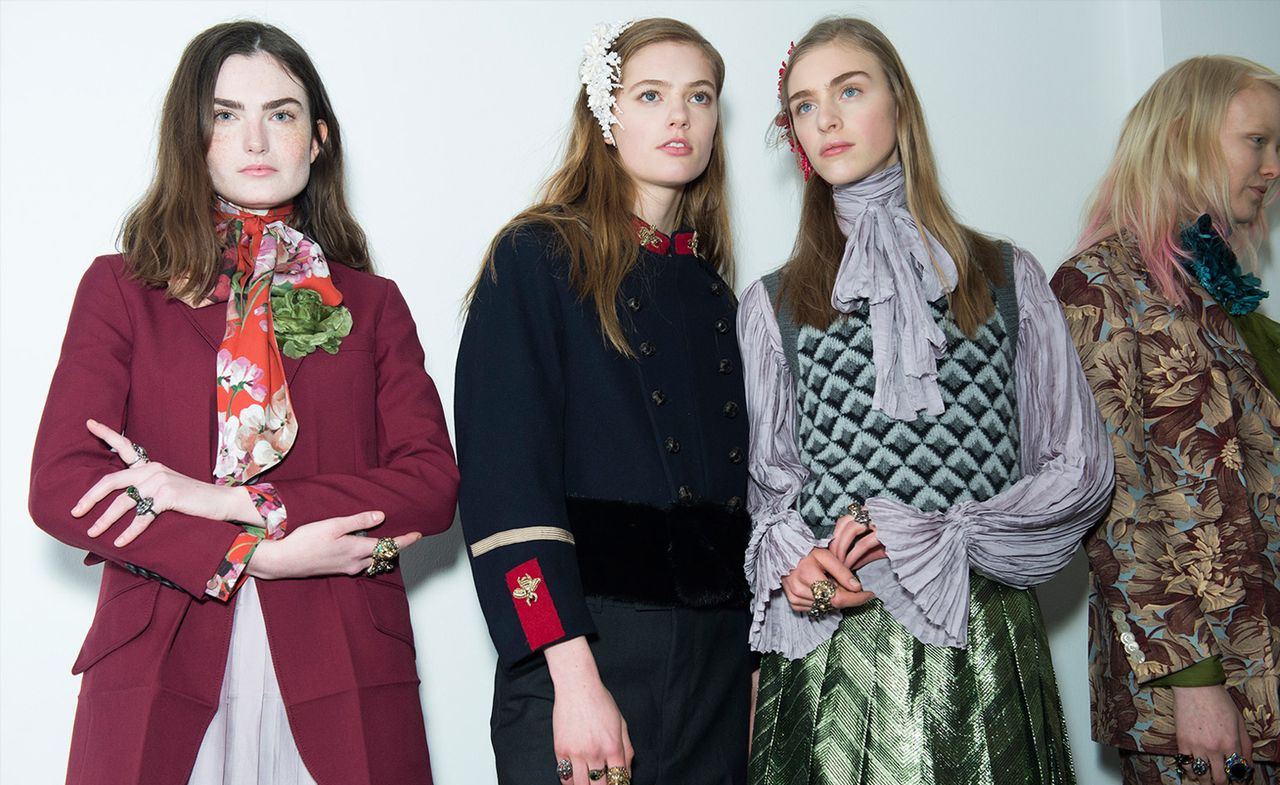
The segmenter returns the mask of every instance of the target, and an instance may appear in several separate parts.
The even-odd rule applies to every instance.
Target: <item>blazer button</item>
[[[732,372],[733,366],[731,361],[727,359],[720,359],[718,366],[718,372],[721,374],[728,374]]]
[[[743,451],[739,448],[735,447],[730,450],[728,456],[731,463],[738,464],[742,463],[744,458]]]
[[[654,390],[651,394],[651,398],[656,406],[661,406],[666,402],[667,398],[666,394],[661,390]]]
[[[650,357],[656,353],[656,348],[653,343],[646,341],[640,344],[639,348],[640,352],[643,356]]]
[[[733,496],[727,501],[726,507],[730,513],[738,512],[742,505],[742,499],[738,496]]]
[[[633,296],[627,299],[626,303],[630,310],[634,312],[638,312],[641,308],[641,303],[638,298]]]
[[[681,485],[678,490],[678,497],[681,502],[689,502],[693,500],[693,491],[686,485]]]
[[[719,296],[723,290],[723,284],[717,281],[711,284],[710,289],[711,294]]]
[[[681,448],[679,441],[672,437],[667,437],[664,442],[664,448],[670,453],[674,454],[679,452]]]
[[[738,412],[738,404],[733,401],[727,401],[722,408],[722,412],[725,417],[731,419],[735,417]]]
[[[724,318],[716,320],[715,327],[716,331],[721,334],[725,334],[729,332],[729,324]]]

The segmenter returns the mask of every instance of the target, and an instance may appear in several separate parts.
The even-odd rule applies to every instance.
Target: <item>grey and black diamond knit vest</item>
[[[986,500],[1021,478],[1014,369],[1017,339],[1017,309],[1011,246],[1001,243],[1006,283],[993,289],[998,308],[972,339],[961,332],[950,317],[946,298],[931,304],[934,317],[946,336],[949,345],[938,365],[939,390],[946,409],[940,416],[921,415],[911,422],[899,421],[871,408],[875,382],[870,325],[866,306],[835,321],[826,331],[795,324],[778,297],[779,271],[763,277],[777,314],[784,348],[796,384],[798,417],[797,430],[801,459],[811,473],[797,501],[800,513],[820,537],[829,535],[836,518],[843,514],[851,501],[887,495],[925,511],[944,509],[965,500]]]

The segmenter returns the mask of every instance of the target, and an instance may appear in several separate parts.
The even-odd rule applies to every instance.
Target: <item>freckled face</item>
[[[1239,224],[1249,224],[1260,218],[1268,189],[1280,176],[1280,91],[1268,84],[1256,82],[1235,95],[1228,105],[1219,136],[1228,172],[1228,188],[1232,220]]]
[[[328,131],[322,122],[316,125],[316,134],[312,133],[311,111],[304,89],[271,55],[260,53],[249,56],[231,55],[221,65],[214,89],[213,134],[206,158],[215,192],[238,206],[254,209],[268,209],[288,202],[301,193],[309,180],[310,166],[320,152],[320,141]]]
[[[713,71],[710,63],[700,49],[690,43],[662,42],[645,46],[624,61],[620,88],[614,113],[621,123],[612,127],[621,165],[638,186],[681,189],[702,174],[709,162],[719,115]]]
[[[837,41],[814,48],[791,65],[787,78],[788,104],[794,133],[818,175],[834,187],[856,182],[897,163],[896,105],[879,61],[870,53],[846,43]]]

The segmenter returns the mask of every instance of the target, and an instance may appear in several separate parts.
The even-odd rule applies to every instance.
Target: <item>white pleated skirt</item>
[[[272,661],[256,581],[246,576],[237,593],[230,647],[217,712],[207,730],[197,756],[189,785],[317,785],[306,769],[293,738]]]

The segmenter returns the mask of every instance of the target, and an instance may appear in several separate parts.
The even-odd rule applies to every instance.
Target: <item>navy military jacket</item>
[[[637,262],[620,289],[619,314],[635,358],[622,356],[605,341],[593,304],[580,299],[569,284],[567,259],[550,228],[534,226],[512,231],[496,246],[493,275],[483,274],[469,311],[458,357],[455,396],[455,425],[461,474],[460,513],[480,601],[501,659],[510,663],[555,642],[595,632],[583,597],[591,595],[670,606],[723,607],[746,603],[743,559],[750,528],[746,510],[748,425],[735,329],[736,302],[729,286],[697,254],[694,233],[679,233],[673,238],[646,230]]]

